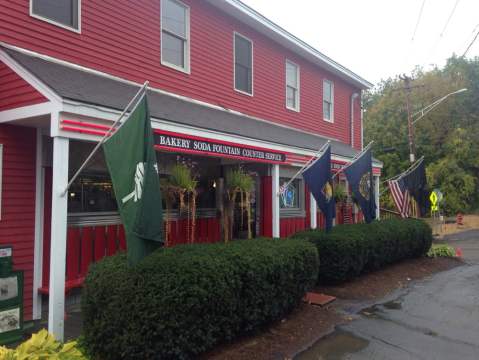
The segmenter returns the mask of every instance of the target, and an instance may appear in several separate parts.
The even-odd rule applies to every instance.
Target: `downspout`
[[[350,143],[351,147],[354,147],[354,102],[357,97],[359,97],[359,94],[357,93],[353,93],[351,96],[351,100],[350,109],[351,113],[350,114],[350,122],[351,120],[350,129]]]

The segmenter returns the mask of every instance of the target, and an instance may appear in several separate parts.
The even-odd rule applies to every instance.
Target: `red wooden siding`
[[[94,226],[69,226],[67,232],[66,269],[66,290],[81,286],[87,273],[90,264],[100,260],[106,256],[111,256],[118,252],[126,249],[126,242],[124,230],[122,225],[98,225]],[[211,243],[221,241],[220,225],[218,219],[214,218],[204,218],[196,220],[195,243]],[[187,220],[181,220],[177,221],[172,221],[170,225],[169,246],[173,246],[188,243],[187,236]],[[43,276],[42,287],[38,290],[45,294],[49,292],[50,246],[50,225],[46,224],[44,247]],[[51,179],[50,184],[51,189]]]
[[[36,129],[6,125],[0,125],[0,144],[3,144],[2,194],[0,229],[0,245],[13,245],[13,261],[15,270],[24,270],[24,312],[25,320],[30,320],[32,316],[33,275],[34,253],[35,207],[35,193],[36,173],[35,169],[36,139]]]
[[[220,11],[204,1],[184,0],[191,8],[191,74],[186,74],[161,65],[160,60],[160,0],[148,0],[130,1],[126,0],[82,1],[82,34],[64,29],[29,16],[29,0],[12,0],[3,2],[0,8],[0,41],[15,45],[138,82],[148,79],[153,86],[269,120],[336,138],[346,143],[350,143],[350,95],[358,90],[337,77],[308,62],[242,23]],[[233,34],[234,30],[253,40],[254,68],[254,97],[241,94],[233,90]],[[300,113],[285,108],[285,62],[286,58],[300,65]],[[334,82],[334,124],[322,120],[322,81],[325,77]]]
[[[7,110],[19,107],[41,103],[48,101],[45,97],[38,92],[30,85],[18,75],[2,62],[0,62],[0,111]]]

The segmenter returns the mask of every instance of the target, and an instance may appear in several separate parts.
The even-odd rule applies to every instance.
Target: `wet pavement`
[[[335,332],[317,342],[313,347],[296,357],[297,360],[344,359],[479,359],[479,231],[475,230],[449,236],[444,240],[451,245],[462,249],[466,265],[436,274],[430,278],[413,284],[407,288],[400,290],[378,304],[366,307],[358,314],[352,315],[357,319],[345,325],[338,326]]]

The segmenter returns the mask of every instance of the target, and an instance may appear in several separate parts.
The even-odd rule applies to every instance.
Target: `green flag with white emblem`
[[[103,145],[106,161],[110,174],[120,214],[125,230],[127,242],[127,256],[130,264],[136,264],[144,257],[163,244],[163,218],[161,193],[154,146],[154,141],[151,127],[146,92],[138,102],[126,121],[107,139]]]

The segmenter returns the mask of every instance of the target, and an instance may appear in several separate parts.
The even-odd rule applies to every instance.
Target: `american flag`
[[[399,212],[403,218],[409,217],[410,194],[403,181],[400,179],[398,180],[389,180],[388,183],[394,202]]]

